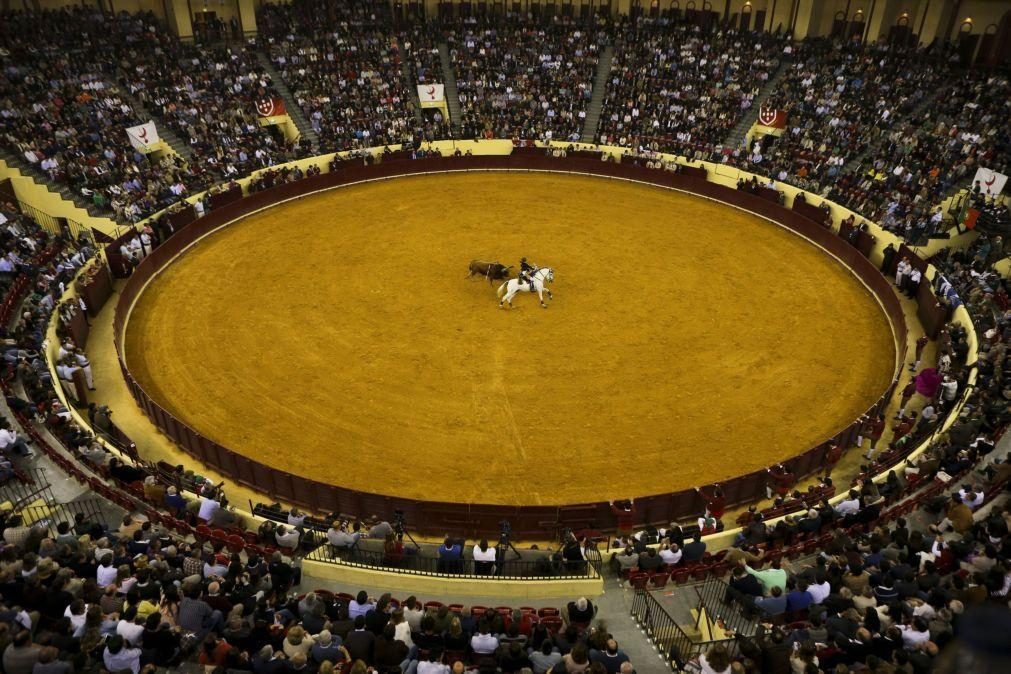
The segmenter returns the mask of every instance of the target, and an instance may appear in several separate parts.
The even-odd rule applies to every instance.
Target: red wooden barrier
[[[176,232],[140,264],[122,291],[113,322],[122,371],[136,400],[155,424],[190,454],[230,478],[281,499],[318,512],[340,512],[391,517],[393,509],[403,509],[414,531],[435,536],[450,531],[470,536],[497,535],[501,519],[510,519],[516,539],[554,537],[562,527],[613,529],[614,519],[605,502],[551,507],[445,503],[418,501],[389,495],[369,494],[309,479],[267,466],[215,443],[160,408],[133,379],[122,357],[122,327],[130,306],[147,279],[197,238],[254,210],[315,191],[369,179],[439,171],[505,169],[574,172],[628,179],[682,190],[713,198],[774,220],[831,252],[853,270],[880,300],[897,333],[902,365],[907,333],[902,308],[889,283],[866,258],[867,241],[858,250],[825,227],[818,207],[788,209],[769,199],[706,181],[704,169],[677,174],[585,157],[551,158],[539,150],[504,156],[449,157],[417,160],[395,157],[369,167],[356,160],[341,163],[336,171],[237,198],[235,190],[214,196],[210,213],[195,221],[187,211],[172,220]],[[693,490],[637,498],[640,522],[659,524],[700,514],[704,503]],[[813,448],[783,463],[799,477],[822,470],[824,453],[832,442],[850,442],[859,426],[856,421]],[[729,506],[762,498],[767,480],[762,470],[722,483]],[[894,381],[869,411],[874,411],[886,404],[895,385]]]

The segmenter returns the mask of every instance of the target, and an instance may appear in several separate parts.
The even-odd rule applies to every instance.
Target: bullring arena
[[[895,365],[893,333],[877,301],[843,265],[813,244],[746,212],[681,193],[617,181],[546,174],[479,173],[424,176],[346,187],[263,210],[202,239],[150,282],[127,319],[125,357],[138,382],[166,409],[204,435],[259,461],[307,477],[411,498],[506,505],[559,505],[611,498],[641,497],[717,482],[784,460],[832,436],[861,414],[889,386]],[[493,285],[464,276],[471,257],[517,262],[523,255],[557,270],[550,310],[541,312],[534,297],[520,294],[514,310],[499,311]],[[598,480],[618,458],[642,466],[609,491]]]
[[[0,7],[0,668],[3,674],[501,674],[918,674],[1011,671],[1011,648],[1011,202],[1011,0],[319,0],[188,2],[34,0]]]

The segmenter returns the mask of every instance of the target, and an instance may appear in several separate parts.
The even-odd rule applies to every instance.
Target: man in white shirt
[[[117,582],[118,570],[113,564],[113,558],[112,554],[107,554],[100,560],[100,564],[96,572],[96,582],[99,587],[104,588]]]
[[[835,508],[836,513],[842,517],[845,517],[849,515],[855,514],[860,510],[859,494],[854,490],[850,490],[846,499],[839,503]]]
[[[828,597],[831,592],[831,586],[827,579],[823,578],[821,582],[813,582],[808,585],[807,592],[813,597],[813,604],[819,605]]]
[[[139,674],[141,650],[137,648],[129,648],[121,635],[115,635],[108,640],[103,656],[103,661],[107,670],[111,672],[119,672],[129,669],[135,674]]]
[[[117,625],[116,629],[116,633],[124,638],[127,645],[132,647],[140,645],[144,629],[144,622],[142,619],[138,620],[136,607],[130,605],[123,613],[122,618]]]
[[[498,638],[490,634],[487,622],[482,621],[478,633],[473,636],[471,640],[471,647],[474,653],[479,654],[489,654],[493,653],[497,650],[499,643]]]
[[[221,507],[220,502],[209,496],[201,498],[198,514],[199,519],[209,522],[211,517],[216,510]]]
[[[283,525],[277,527],[275,534],[275,538],[278,545],[282,547],[295,549],[299,546],[300,534],[296,529],[292,528],[290,529]]]
[[[669,547],[662,548],[659,554],[665,565],[677,565],[681,560],[683,553],[676,543],[671,543]]]
[[[5,426],[0,426],[0,452],[6,452],[10,450],[26,457],[31,457],[33,454],[28,447],[26,441],[22,438],[18,437],[16,431]]]
[[[472,551],[475,564],[475,573],[485,574],[490,575],[497,559],[496,547],[487,545],[487,541],[480,541],[482,542],[474,546]]]
[[[973,489],[965,490],[967,489],[961,488],[958,493],[960,498],[964,504],[968,506],[971,510],[975,510],[983,504],[985,497],[984,491],[977,491]]]

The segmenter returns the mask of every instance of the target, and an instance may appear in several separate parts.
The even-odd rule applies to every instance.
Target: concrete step
[[[164,123],[158,123],[157,128],[159,136],[171,147],[174,152],[188,162],[193,159],[192,151],[188,143],[179,137],[174,130]],[[150,120],[159,121],[140,101],[130,93],[125,86],[121,86],[119,92],[125,101],[133,107],[139,122]],[[123,73],[122,81],[125,81],[125,73]]]
[[[596,139],[598,125],[614,56],[614,49],[612,45],[607,45],[600,55],[593,85],[591,99],[588,106],[580,140],[585,143],[593,143]]]
[[[409,58],[402,58],[401,65],[402,75],[405,85],[408,90],[409,96],[416,119],[419,125],[423,125],[424,121],[420,101],[417,92],[417,83]],[[398,44],[401,48],[400,53],[405,55],[405,51],[397,40]]]
[[[862,153],[845,164],[843,168],[843,173],[850,173],[858,171],[866,161],[877,156],[887,141],[887,132],[875,142],[870,144]],[[919,119],[923,112],[933,105],[940,93],[940,89],[934,89],[917,104],[913,110],[892,126],[892,130],[904,122]]]
[[[274,87],[285,103],[287,113],[299,131],[302,136],[309,138],[314,147],[319,147],[320,139],[291,93],[280,74],[276,69],[265,51],[256,50],[256,54],[259,61],[271,78]]]
[[[93,216],[111,217],[111,211],[103,211],[94,206],[90,200],[72,190],[68,185],[51,183],[46,175],[23,159],[15,154],[4,149],[0,149],[0,159],[4,160],[7,165],[19,171],[22,175],[31,179],[34,183],[44,187],[50,192],[71,203]]]
[[[461,109],[456,79],[450,54],[448,42],[439,42],[438,47],[443,74],[443,79],[445,86],[445,92],[451,127],[454,134],[459,134],[461,127]]]
[[[784,62],[762,87],[758,94],[752,102],[752,106],[745,111],[740,119],[725,139],[723,143],[724,147],[736,148],[743,143],[748,132],[755,122],[758,112],[766,102],[771,95],[778,87],[781,80],[785,77],[792,62]]]

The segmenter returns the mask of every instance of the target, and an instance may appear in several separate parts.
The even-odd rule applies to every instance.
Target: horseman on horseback
[[[532,277],[533,273],[537,271],[538,267],[535,265],[528,263],[526,258],[522,257],[520,263],[520,267],[518,276],[521,283],[527,283],[529,286],[531,291],[533,291],[533,282]]]

